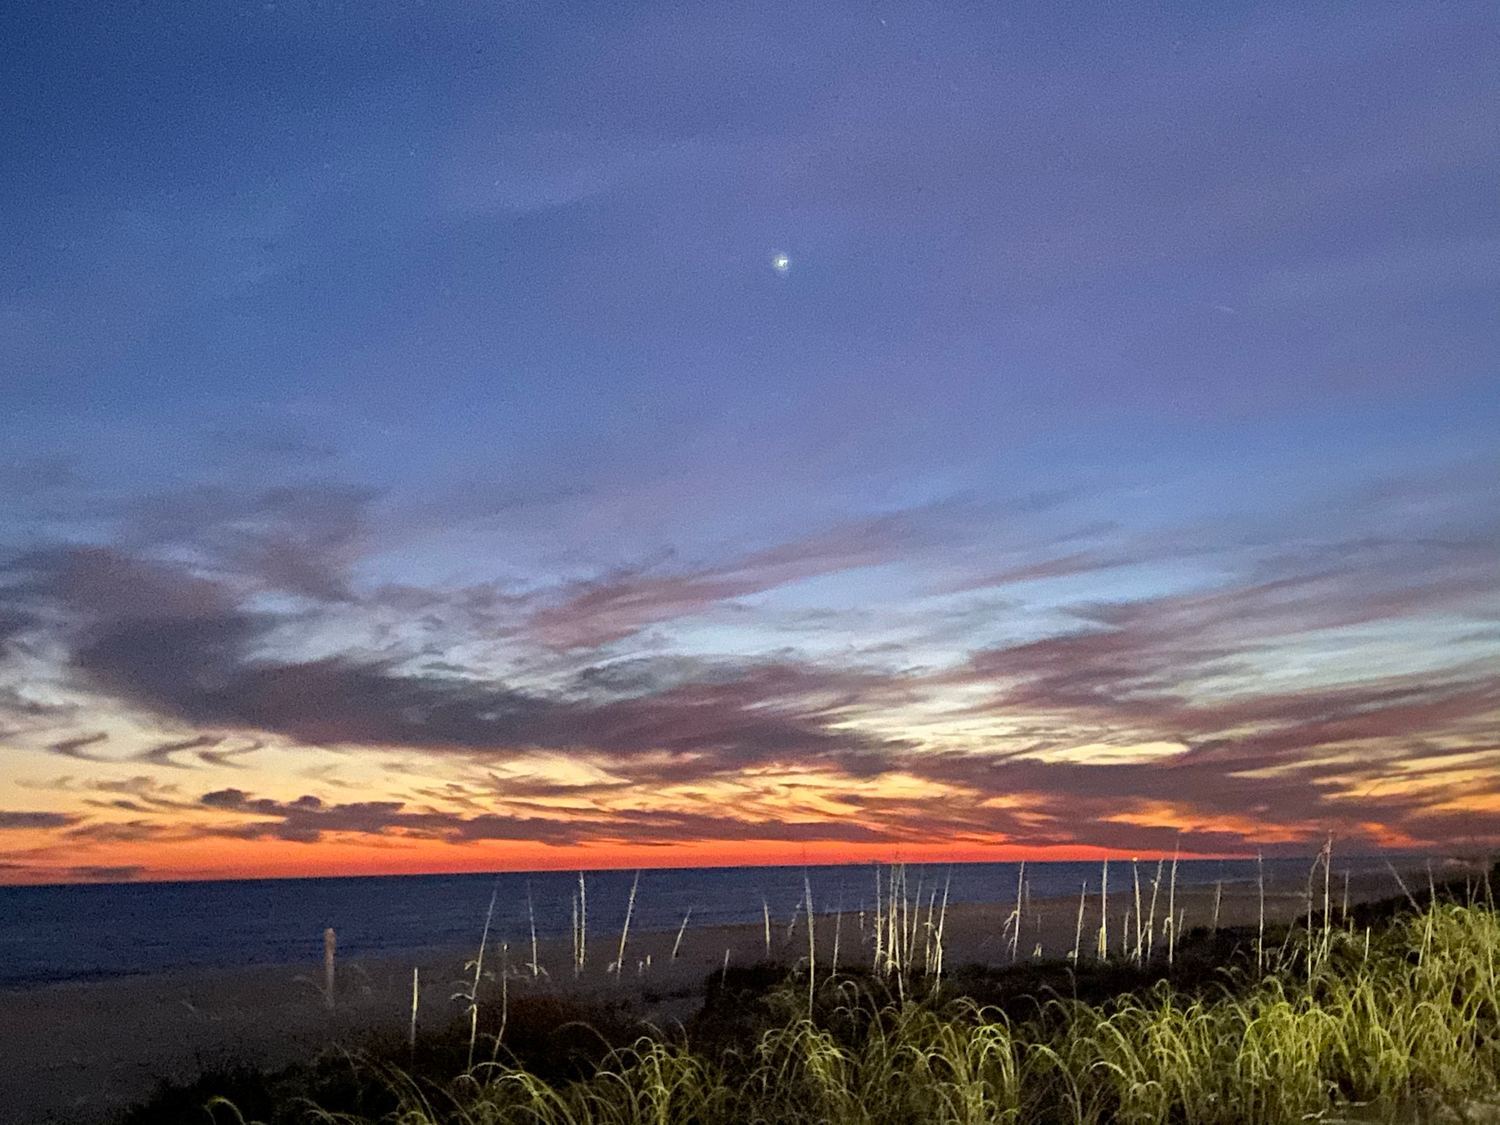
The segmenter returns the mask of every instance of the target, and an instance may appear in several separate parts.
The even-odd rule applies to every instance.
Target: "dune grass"
[[[869,971],[820,976],[812,962],[787,970],[768,965],[713,974],[706,982],[705,1010],[684,1030],[631,1032],[625,1019],[596,1035],[571,1018],[553,1022],[570,1030],[572,1053],[532,1046],[515,1025],[490,1062],[453,1066],[442,1081],[433,1069],[384,1064],[375,1053],[338,1062],[339,1089],[303,1083],[251,1106],[217,1102],[212,1120],[320,1121],[348,1125],[613,1125],[764,1122],[897,1123],[1066,1122],[1210,1123],[1461,1119],[1466,1107],[1495,1104],[1500,1087],[1500,917],[1486,898],[1455,901],[1434,893],[1393,919],[1345,911],[1265,933],[1203,928],[1172,938],[1173,962],[1025,963],[1002,970],[951,971],[942,982],[893,974],[889,957]],[[907,923],[887,923],[882,950],[905,946]]]

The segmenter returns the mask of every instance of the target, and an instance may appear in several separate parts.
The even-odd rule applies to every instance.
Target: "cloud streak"
[[[547,645],[564,649],[596,647],[631,636],[646,626],[698,613],[731,600],[810,578],[889,562],[917,543],[920,523],[915,512],[846,524],[823,534],[740,556],[723,563],[676,571],[624,570],[597,579],[571,584],[552,594],[528,619],[531,636]]]
[[[0,810],[0,830],[56,829],[66,827],[76,823],[79,817],[70,814],[51,812]]]
[[[1237,574],[1158,595],[1051,603],[1042,637],[975,645],[976,590],[1043,580],[1089,580],[1100,571],[1184,557],[1166,538],[1055,553],[1058,534],[1039,534],[1030,559],[952,579],[930,602],[902,606],[957,655],[922,665],[893,639],[873,665],[779,649],[749,656],[613,650],[648,629],[803,581],[924,558],[952,529],[906,516],[863,522],[707,565],[634,569],[524,595],[479,585],[358,589],[349,576],[368,490],[293,492],[251,506],[313,524],[324,511],[340,513],[327,533],[297,537],[299,557],[328,574],[317,581],[276,580],[241,514],[214,518],[212,498],[142,516],[130,545],[34,548],[0,569],[0,612],[58,657],[68,688],[166,730],[138,748],[113,731],[69,731],[43,748],[94,768],[239,771],[245,780],[191,800],[146,778],[94,784],[69,819],[29,824],[85,847],[114,850],[208,839],[296,844],[334,840],[444,848],[805,844],[851,848],[951,846],[1224,852],[1251,846],[1294,850],[1330,831],[1368,847],[1435,844],[1457,831],[1482,842],[1495,836],[1500,754],[1488,739],[1500,710],[1487,621],[1497,589],[1488,563],[1496,529],[1479,518],[1459,530],[1430,515],[1436,494],[1413,486],[1370,497],[1356,524],[1395,510],[1384,532],[1230,542],[1213,529],[1202,537],[1203,558],[1241,558]],[[341,761],[371,763],[398,775],[501,770],[485,785],[434,781],[403,797],[262,796],[256,790],[287,791],[257,765],[268,753],[334,753],[304,775],[341,792],[361,786],[334,779]],[[1406,650],[1367,647],[1365,633],[1440,628],[1456,638],[1452,652],[1413,671]],[[324,629],[417,613],[422,629],[371,627],[327,656],[305,651]],[[500,674],[461,648],[450,611],[517,658]],[[801,611],[822,638],[849,627],[850,614]],[[1349,662],[1365,651],[1396,652],[1378,669]],[[1026,606],[1024,597],[985,609],[1008,614]],[[1276,671],[1288,659],[1307,665],[1293,678]]]

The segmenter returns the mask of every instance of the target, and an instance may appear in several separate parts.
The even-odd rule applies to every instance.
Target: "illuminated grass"
[[[1236,964],[1175,987],[1163,979],[1096,1003],[1055,996],[1001,1009],[964,997],[962,980],[937,991],[918,978],[903,986],[878,972],[828,981],[799,971],[768,992],[710,992],[704,1017],[690,1034],[651,1034],[599,1053],[572,1076],[539,1073],[509,1056],[509,1040],[495,1063],[481,1063],[451,1082],[439,1083],[366,1062],[357,1080],[381,1095],[346,1113],[278,1106],[273,1121],[313,1120],[351,1125],[635,1125],[771,1123],[1200,1123],[1431,1120],[1479,1103],[1494,1105],[1500,1084],[1500,917],[1489,905],[1437,902],[1372,930],[1322,919],[1287,931],[1276,963],[1261,976],[1247,948]],[[714,1042],[715,1014],[758,1005],[752,1028]],[[1098,972],[1139,972],[1138,966],[1109,964]],[[898,949],[906,935],[899,927],[885,938]],[[233,1120],[221,1106],[214,1119]]]

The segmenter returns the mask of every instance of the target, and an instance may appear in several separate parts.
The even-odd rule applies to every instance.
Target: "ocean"
[[[578,875],[573,872],[516,873],[0,887],[0,987],[148,973],[180,968],[318,962],[325,926],[336,928],[341,955],[367,955],[433,948],[460,948],[477,943],[492,892],[496,895],[492,933],[515,944],[528,931],[528,894],[539,937],[569,936]],[[760,922],[763,898],[781,925],[800,909],[806,875],[816,911],[868,909],[875,899],[874,867],[867,865],[653,869],[641,871],[631,928],[636,932],[674,930],[691,907],[693,926]],[[908,886],[927,895],[951,877],[950,903],[1013,903],[1019,874],[1015,863],[908,865]],[[590,938],[618,936],[635,871],[585,872]],[[1026,873],[1032,898],[1077,895],[1084,880],[1098,893],[1099,862],[1028,863]],[[1181,860],[1177,884],[1182,887],[1255,881],[1258,866],[1251,860]],[[1267,881],[1284,886],[1306,879],[1311,859],[1266,859]],[[1335,874],[1383,871],[1390,857],[1334,857]],[[1124,892],[1130,878],[1129,863],[1111,863],[1111,893]],[[1154,872],[1154,861],[1142,865],[1143,880]]]

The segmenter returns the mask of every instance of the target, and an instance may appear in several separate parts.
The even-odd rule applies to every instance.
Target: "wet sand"
[[[465,965],[476,949],[420,949],[399,955],[340,955],[334,1006],[330,1012],[320,991],[321,963],[177,971],[143,976],[14,988],[0,992],[0,1123],[96,1122],[147,1096],[161,1077],[183,1082],[216,1065],[278,1066],[309,1057],[332,1043],[354,1043],[371,1032],[403,1034],[409,1020],[413,966],[422,979],[419,1025],[431,1029],[447,1026],[463,1012],[463,1002],[451,997],[465,982]],[[541,971],[532,975],[530,941],[523,935],[492,935],[486,967],[507,966],[512,995],[559,990],[584,997],[633,997],[646,1017],[661,1025],[696,1012],[705,979],[724,964],[745,965],[766,959],[764,926],[698,927],[689,924],[674,962],[675,932],[630,934],[622,973],[607,971],[618,952],[619,935],[590,935],[586,968],[575,978],[568,939],[538,942]],[[1015,956],[1066,957],[1078,932],[1078,898],[1030,901],[1025,906],[1019,939],[1005,926],[1015,902],[950,905],[944,924],[945,962],[951,968],[967,963],[1004,964]],[[837,941],[839,964],[871,964],[874,917],[847,913],[814,917],[818,964],[831,967]],[[1225,884],[1218,908],[1219,925],[1255,925],[1261,892],[1254,884]],[[1125,873],[1112,871],[1108,929],[1111,949],[1118,954],[1129,910],[1134,936],[1135,898]],[[789,964],[807,956],[806,922],[772,918],[771,956]],[[1214,890],[1178,888],[1175,902],[1183,932],[1214,919]],[[1266,915],[1271,921],[1303,916],[1307,905],[1306,884],[1267,886]],[[1082,955],[1094,956],[1101,914],[1096,878],[1083,906]],[[1352,903],[1400,893],[1393,877],[1360,876],[1349,886]],[[1164,878],[1157,901],[1158,951],[1170,892]],[[1142,897],[1148,909],[1153,865],[1141,865]],[[1331,891],[1335,912],[1343,898],[1343,880],[1336,875]],[[1322,880],[1314,888],[1315,908],[1322,909]],[[927,920],[926,902],[921,904],[918,926]]]

